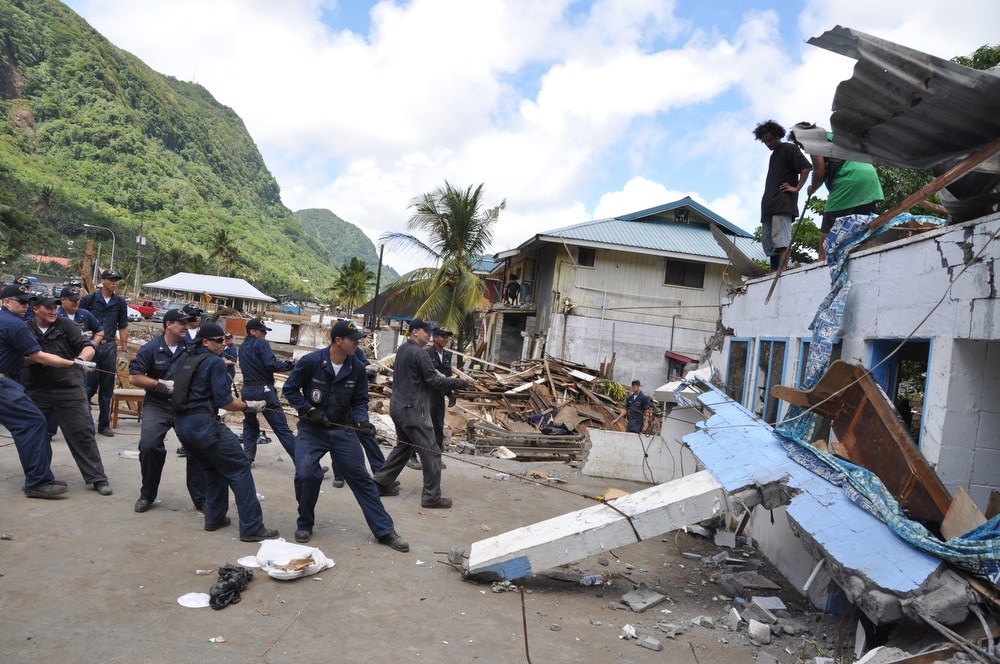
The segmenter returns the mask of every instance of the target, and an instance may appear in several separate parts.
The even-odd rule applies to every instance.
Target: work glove
[[[172,394],[174,385],[174,380],[169,380],[159,379],[156,386],[153,388],[153,392],[168,395]]]
[[[94,372],[97,367],[96,363],[91,361],[86,361],[79,358],[75,358],[73,362],[77,366],[81,368],[85,372]]]
[[[312,424],[321,426],[327,424],[325,416],[323,412],[317,409],[312,409],[302,415],[299,417]]]
[[[375,426],[369,421],[365,421],[363,422],[359,422],[356,427],[358,434],[371,437],[375,437],[377,432]]]
[[[264,400],[254,400],[250,401],[245,401],[247,407],[245,413],[251,414],[258,413],[265,409],[267,402]]]
[[[118,360],[119,362],[127,364],[129,363],[129,357],[128,352],[126,349],[125,351],[121,351]]]
[[[447,394],[447,401],[448,407],[452,407],[456,406],[457,402],[457,397],[452,393]]]
[[[93,340],[94,332],[89,330],[87,331],[82,332],[83,336],[89,340]]]
[[[366,371],[369,379],[373,378],[378,375],[379,371],[378,367],[374,364],[370,364],[366,366]]]

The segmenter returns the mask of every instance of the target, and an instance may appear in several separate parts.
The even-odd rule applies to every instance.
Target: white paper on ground
[[[203,593],[191,592],[193,593],[188,593],[178,598],[177,603],[187,608],[204,608],[210,606],[210,597],[208,593]]]
[[[281,580],[288,580],[316,574],[321,571],[334,566],[334,561],[326,557],[318,548],[287,542],[279,538],[272,540],[266,540],[262,542],[256,558],[260,568],[273,578]],[[315,563],[303,569],[294,571],[280,570],[278,566],[300,558],[312,558]]]

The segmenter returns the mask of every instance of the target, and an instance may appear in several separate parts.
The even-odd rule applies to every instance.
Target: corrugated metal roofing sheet
[[[588,222],[541,234],[541,238],[557,238],[571,242],[583,242],[621,246],[623,250],[627,248],[642,249],[660,252],[667,252],[722,259],[728,258],[712,235],[709,228],[701,224],[691,224],[633,221],[618,219],[607,219]],[[765,259],[762,248],[750,238],[734,238],[740,248],[752,258]]]
[[[994,71],[979,71],[851,29],[838,26],[807,43],[859,60],[851,78],[838,86],[833,103],[832,126],[835,145],[871,156],[866,161],[906,168],[929,170],[935,166],[956,161],[1000,136],[1000,75]],[[978,170],[997,171],[1000,167],[1000,157],[994,157]],[[809,144],[806,149],[813,154],[825,154]],[[860,159],[858,155],[843,154],[842,158]]]

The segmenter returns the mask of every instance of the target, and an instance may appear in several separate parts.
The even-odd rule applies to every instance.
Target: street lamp
[[[109,270],[113,271],[115,252],[116,241],[116,237],[113,231],[109,228],[84,223],[83,226],[85,228],[94,228],[98,229],[105,230],[112,234],[113,242],[111,259],[110,260]]]

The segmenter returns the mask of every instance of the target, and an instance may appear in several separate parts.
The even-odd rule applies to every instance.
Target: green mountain
[[[303,209],[294,213],[307,233],[318,241],[326,248],[330,261],[338,269],[353,257],[361,258],[374,272],[378,269],[379,256],[373,243],[359,228],[342,219],[328,209]],[[383,265],[382,284],[386,284],[400,276],[391,266]]]
[[[82,224],[105,227],[116,235],[116,267],[129,282],[136,271],[136,235],[143,234],[140,281],[144,282],[183,270],[243,277],[267,293],[300,288],[305,278],[317,293],[327,290],[343,260],[327,248],[346,241],[368,260],[375,256],[373,244],[352,226],[351,240],[338,239],[329,223],[306,228],[281,202],[279,188],[240,118],[201,86],[159,74],[128,53],[112,45],[69,8],[54,0],[0,0],[0,257],[12,270],[19,255],[33,253],[81,258],[87,231]],[[107,258],[109,233],[92,229]]]

